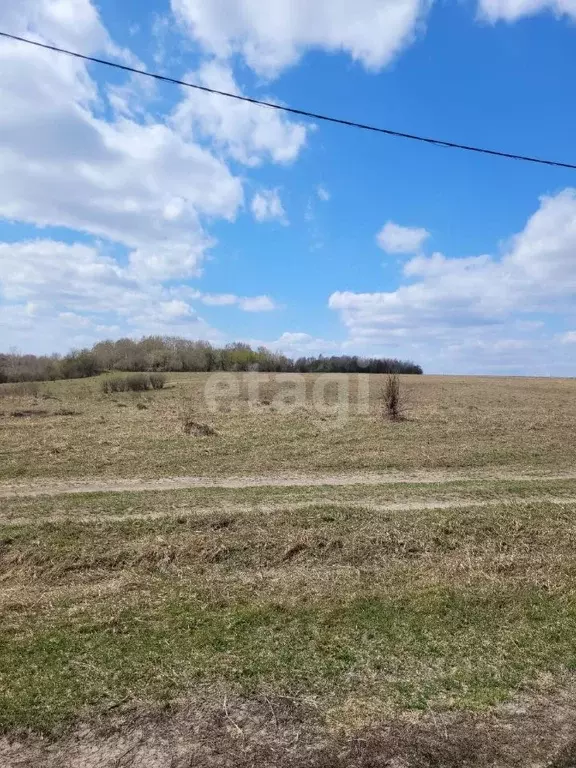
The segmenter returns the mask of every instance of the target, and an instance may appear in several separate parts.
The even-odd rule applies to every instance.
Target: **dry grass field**
[[[401,384],[409,399],[405,421],[385,421],[379,397],[384,377],[278,377],[254,374],[227,378],[213,408],[205,395],[212,385],[206,374],[170,374],[165,388],[154,392],[102,394],[99,379],[49,383],[32,392],[25,387],[0,387],[0,763],[8,768],[206,768],[279,766],[283,768],[456,768],[460,766],[523,766],[565,768],[576,765],[576,426],[576,381],[551,379],[404,377]],[[300,386],[297,404],[286,395]]]
[[[131,477],[153,478],[188,475],[213,477],[292,473],[321,474],[423,469],[504,469],[530,471],[572,469],[575,460],[576,380],[510,378],[402,377],[409,404],[408,419],[392,426],[381,421],[379,396],[384,377],[372,376],[222,375],[232,391],[218,395],[215,414],[207,409],[205,393],[210,374],[171,374],[166,389],[151,393],[101,394],[99,378],[42,384],[42,396],[4,397],[11,385],[0,387],[0,481],[27,480],[34,478]],[[218,432],[212,439],[195,439],[183,433],[182,418],[184,412]],[[306,398],[288,411],[283,410],[281,393],[290,391],[290,382],[306,382]],[[319,410],[313,404],[314,388],[318,381],[324,391]],[[346,408],[336,401],[339,381]],[[20,417],[11,414],[30,411],[30,416]],[[260,392],[249,395],[256,384]]]

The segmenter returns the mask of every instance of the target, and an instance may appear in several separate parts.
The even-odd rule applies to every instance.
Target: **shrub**
[[[98,374],[100,370],[94,354],[90,350],[85,349],[73,352],[58,361],[58,371],[55,377],[61,377],[66,379],[85,378]]]
[[[163,389],[166,383],[166,376],[162,373],[151,373],[149,376],[150,386],[151,384],[152,389],[156,390]]]
[[[38,382],[20,382],[18,383],[4,384],[0,385],[0,397],[31,397],[38,398],[45,395],[44,389]]]
[[[385,417],[392,421],[400,421],[403,417],[405,406],[401,390],[400,377],[396,374],[389,374],[386,379],[383,392],[384,413]]]
[[[134,373],[126,375],[113,375],[102,379],[101,384],[101,391],[106,394],[131,391],[132,392],[143,392],[152,389],[159,389],[163,387],[165,383],[165,377],[161,374]]]
[[[112,376],[104,378],[101,382],[101,391],[106,394],[111,394],[113,393],[126,391],[127,389],[126,377],[120,376]]]
[[[146,391],[152,387],[150,377],[147,373],[135,373],[125,377],[126,385],[126,390],[136,392]]]

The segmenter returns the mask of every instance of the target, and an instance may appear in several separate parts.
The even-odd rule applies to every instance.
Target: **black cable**
[[[67,55],[86,61],[111,67],[131,73],[145,76],[157,80],[191,88],[196,90],[221,96],[289,113],[295,115],[383,134],[390,136],[408,139],[438,146],[457,149],[489,155],[544,165],[576,170],[575,164],[516,154],[416,135],[320,114],[247,97],[172,78],[103,59],[85,55],[55,46],[43,43],[0,31],[0,36],[6,38]]]

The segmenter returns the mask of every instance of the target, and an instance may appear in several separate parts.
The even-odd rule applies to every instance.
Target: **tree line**
[[[254,348],[244,343],[232,343],[220,348],[204,341],[194,341],[176,337],[149,336],[138,340],[124,338],[114,341],[102,341],[89,348],[73,351],[66,355],[40,356],[14,353],[0,354],[0,383],[65,379],[90,377],[107,371],[153,372],[187,372],[242,371],[320,373],[391,373],[422,374],[422,368],[413,362],[387,358],[366,358],[355,356],[312,356],[293,359],[263,347]]]

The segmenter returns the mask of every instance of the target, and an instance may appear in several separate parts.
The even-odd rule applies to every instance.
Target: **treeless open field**
[[[320,474],[425,469],[544,471],[572,470],[576,453],[576,380],[549,379],[409,376],[402,379],[409,402],[408,420],[394,425],[381,420],[379,396],[385,377],[245,374],[220,376],[232,391],[216,397],[216,412],[210,412],[205,397],[213,380],[209,374],[169,374],[167,389],[151,393],[101,394],[99,378],[46,384],[45,397],[3,397],[0,389],[0,481],[40,478],[155,478],[186,475],[214,477],[291,473]],[[215,429],[218,435],[204,439],[183,434],[182,415],[186,413]],[[306,396],[287,412],[282,406],[282,395],[305,383]],[[320,407],[313,406],[315,385]],[[345,402],[337,404],[338,386]],[[22,418],[11,414],[32,411]]]
[[[575,383],[569,380],[415,377],[402,379],[410,398],[406,421],[383,421],[378,395],[384,377],[337,379],[318,385],[316,376],[304,377],[305,397],[289,413],[281,402],[291,377],[242,376],[212,409],[205,397],[207,375],[174,374],[165,389],[151,393],[102,395],[98,379],[47,384],[34,396],[5,387],[0,394],[0,704],[0,766],[155,767],[285,766],[422,768],[436,766],[576,766],[576,546]]]

